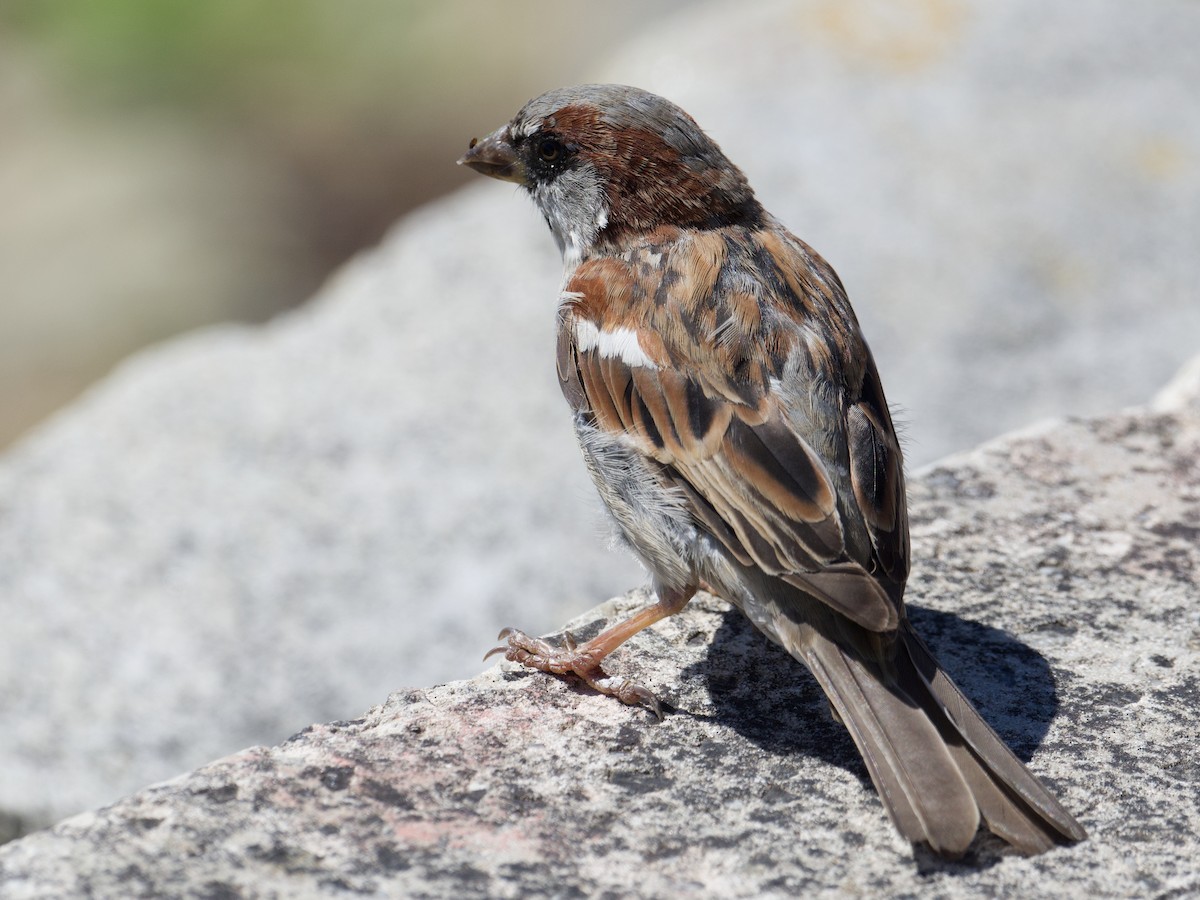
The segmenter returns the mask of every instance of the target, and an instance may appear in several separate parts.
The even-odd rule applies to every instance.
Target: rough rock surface
[[[1013,747],[1053,787],[1091,833],[1086,842],[1032,859],[1011,856],[985,836],[959,862],[943,862],[903,844],[886,820],[847,735],[828,715],[821,692],[803,670],[719,601],[704,597],[618,650],[610,667],[643,680],[675,706],[662,723],[571,683],[503,664],[469,681],[398,693],[362,718],[308,728],[277,747],[251,749],[0,848],[0,896],[271,897],[366,894],[417,897],[1147,896],[1184,897],[1200,894],[1200,756],[1196,742],[1200,721],[1200,396],[1193,372],[1151,410],[1059,424],[1009,436],[924,471],[911,485],[915,569],[910,592],[913,619],[953,676]],[[592,610],[573,629],[582,637],[646,599],[636,593]]]
[[[531,206],[502,185],[482,184],[406,220],[383,245],[338,276],[315,303],[262,329],[216,329],[141,356],[0,461],[0,824],[18,831],[103,802],[251,743],[273,743],[306,722],[340,717],[371,704],[383,690],[469,676],[502,623],[543,631],[642,578],[626,558],[609,554],[552,373],[552,305],[560,270],[550,239]],[[745,169],[769,208],[828,257],[843,276],[874,345],[891,401],[908,410],[911,461],[925,461],[1050,413],[1095,413],[1142,401],[1197,347],[1200,269],[1200,117],[1191,114],[1200,77],[1200,4],[1175,0],[1144,4],[1023,0],[1004,4],[940,0],[905,6],[862,0],[691,6],[597,75],[665,92],[690,110]],[[526,97],[516,97],[479,131],[498,125]]]

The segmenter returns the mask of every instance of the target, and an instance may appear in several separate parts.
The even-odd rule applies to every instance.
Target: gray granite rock
[[[142,355],[0,460],[0,829],[15,833],[108,800],[251,743],[273,743],[306,722],[344,717],[392,688],[470,676],[501,624],[543,630],[642,579],[629,560],[605,552],[601,522],[571,439],[552,369],[552,306],[560,265],[533,208],[509,190],[482,183],[404,221],[382,246],[343,271],[312,304],[265,327],[212,330]],[[1144,400],[1196,346],[1200,315],[1193,288],[1200,277],[1200,117],[1190,113],[1200,75],[1200,5],[1174,0],[1148,4],[965,0],[905,7],[864,1],[709,5],[648,33],[598,77],[634,82],[669,95],[691,110],[748,172],[768,206],[831,259],[846,281],[878,355],[891,401],[907,409],[911,460],[920,463],[1047,414],[1093,413]],[[515,97],[480,132],[506,118],[526,97]]]
[[[1186,897],[1200,895],[1200,756],[1195,738],[1200,729],[1200,397],[1193,374],[1164,396],[1156,409],[1049,425],[1004,438],[925,470],[912,483],[914,566],[910,592],[913,619],[962,688],[1090,831],[1087,842],[1030,859],[1012,856],[984,835],[961,862],[943,862],[903,844],[887,822],[854,749],[807,673],[721,602],[705,596],[618,650],[610,668],[636,677],[669,699],[675,709],[661,722],[573,683],[502,664],[468,681],[397,693],[361,718],[311,727],[273,748],[253,748],[0,848],[0,897],[266,897],[370,895],[425,897],[1143,896]],[[572,625],[582,637],[646,600],[637,592],[597,608]]]

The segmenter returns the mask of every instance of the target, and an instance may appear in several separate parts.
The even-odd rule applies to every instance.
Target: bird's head
[[[743,175],[687,113],[665,99],[633,87],[617,85],[588,85],[552,90],[528,102],[511,121],[483,139],[472,141],[469,151],[458,161],[486,175],[520,184],[527,189],[547,221],[567,261],[576,263],[600,244],[615,246],[666,225],[681,228],[710,228],[736,224],[757,225],[765,215]]]

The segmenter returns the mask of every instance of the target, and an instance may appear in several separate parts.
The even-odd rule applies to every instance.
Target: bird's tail
[[[944,672],[920,637],[903,621],[887,664],[872,661],[818,631],[800,645],[788,648],[811,668],[861,753],[888,814],[904,837],[914,842],[926,842],[936,852],[952,857],[964,853],[981,824],[1022,852],[1032,855],[1087,836],[1078,823],[1011,751]]]

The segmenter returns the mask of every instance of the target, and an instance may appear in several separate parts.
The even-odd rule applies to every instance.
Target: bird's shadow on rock
[[[715,718],[770,753],[807,755],[848,770],[862,782],[865,790],[874,791],[864,764],[846,729],[832,717],[824,692],[804,667],[767,639],[738,611],[730,610],[715,634],[706,657],[684,670],[684,677],[706,680]],[[953,680],[1022,761],[1027,763],[1047,732],[1060,704],[1050,667],[1043,655],[1001,630],[945,612],[908,605],[910,620]],[[997,863],[1005,853],[1003,842],[982,833],[962,860],[945,861],[919,846],[913,855],[920,873],[966,874]]]

